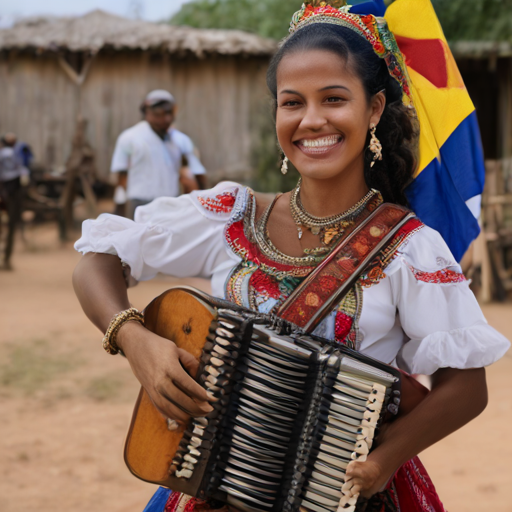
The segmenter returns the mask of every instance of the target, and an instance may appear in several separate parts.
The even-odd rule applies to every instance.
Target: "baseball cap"
[[[144,103],[145,105],[150,107],[162,102],[168,102],[174,105],[175,104],[175,100],[172,94],[165,90],[154,90],[147,94]]]

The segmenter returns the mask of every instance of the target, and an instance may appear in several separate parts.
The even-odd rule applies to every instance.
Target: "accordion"
[[[220,501],[242,511],[293,512],[298,510],[320,512],[355,511],[358,497],[344,492],[345,472],[350,460],[365,460],[375,441],[381,423],[399,411],[401,377],[398,370],[332,341],[305,334],[294,326],[278,318],[259,314],[211,297],[193,289],[177,288],[168,291],[153,301],[145,310],[146,328],[169,339],[198,358],[200,365],[196,379],[219,400],[213,404],[214,411],[205,418],[192,418],[185,430],[170,432],[165,420],[155,408],[143,389],[136,405],[125,447],[125,461],[134,476],[199,498]]]

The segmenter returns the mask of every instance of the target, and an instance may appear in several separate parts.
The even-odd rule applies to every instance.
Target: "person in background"
[[[180,193],[180,182],[185,192],[205,188],[205,170],[194,150],[193,142],[188,136],[172,127],[176,113],[176,103],[172,94],[164,90],[154,90],[147,95],[141,107],[144,119],[132,127],[122,132],[117,141],[111,164],[111,171],[118,174],[118,185],[114,199],[117,205],[126,204],[125,215],[133,220],[135,209],[139,206],[144,205],[159,197],[177,197]]]
[[[14,150],[19,160],[22,162],[23,166],[29,169],[32,161],[34,157],[31,147],[26,143],[22,141],[17,140],[14,147]]]
[[[22,204],[22,186],[28,185],[29,179],[29,172],[23,161],[17,153],[15,149],[17,137],[14,133],[7,133],[1,138],[2,146],[0,149],[0,203],[7,212],[8,216],[8,229],[3,259],[3,269],[8,270],[12,270],[11,257],[13,250],[15,232],[21,218]]]

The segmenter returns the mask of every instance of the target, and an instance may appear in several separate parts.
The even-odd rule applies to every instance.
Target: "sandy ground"
[[[140,512],[156,488],[131,477],[122,459],[123,444],[138,386],[124,358],[107,356],[101,348],[101,335],[84,317],[72,290],[71,273],[79,258],[70,245],[61,246],[52,227],[27,230],[28,244],[19,243],[14,260],[15,272],[0,272],[0,511],[77,512]],[[422,458],[429,471],[448,510],[452,512],[512,512],[512,441],[508,431],[512,422],[512,352],[488,370],[490,401],[488,408],[478,419],[423,454]],[[130,290],[132,304],[142,308],[154,297],[179,281],[163,277]],[[490,323],[512,339],[512,304],[484,306],[484,311]],[[186,283],[207,289],[207,282],[189,279]]]

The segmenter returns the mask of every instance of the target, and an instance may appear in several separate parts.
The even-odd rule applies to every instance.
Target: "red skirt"
[[[361,506],[359,510],[367,512],[446,512],[437,494],[434,486],[419,458],[415,457],[400,468],[386,490],[373,496],[366,504]],[[228,507],[224,505],[218,505],[172,492],[168,499],[163,512],[228,512]]]

